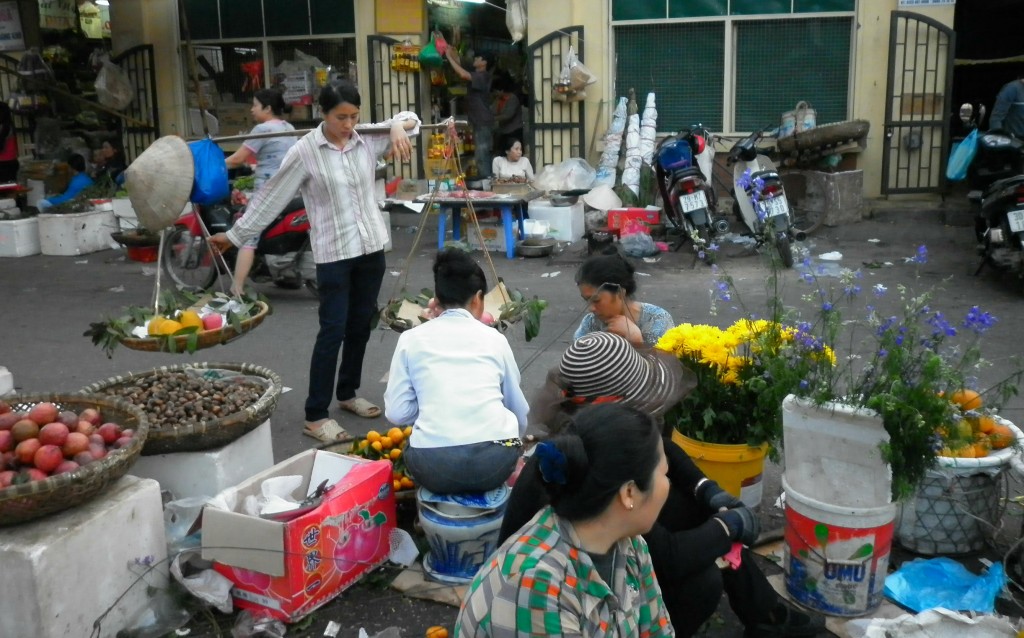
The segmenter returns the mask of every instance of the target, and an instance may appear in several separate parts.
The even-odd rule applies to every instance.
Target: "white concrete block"
[[[13,374],[4,366],[0,366],[0,397],[13,392],[14,388]]]
[[[43,638],[90,635],[95,620],[109,607],[114,606],[101,625],[100,638],[112,638],[119,631],[130,627],[136,617],[151,605],[149,586],[163,588],[168,586],[167,554],[160,489],[155,481],[126,476],[110,486],[104,494],[75,508],[25,524],[0,529],[0,636]],[[140,581],[135,580],[147,569],[142,563],[161,565]]]
[[[258,427],[225,446],[201,452],[183,452],[158,455],[140,456],[129,472],[136,476],[150,478],[159,482],[162,490],[171,491],[175,500],[198,496],[211,497],[225,489],[233,486],[274,465],[270,423],[269,419]]]
[[[118,230],[116,218],[112,210],[108,211],[95,210],[78,213],[50,214],[46,213],[38,215],[41,252],[45,255],[69,256],[86,254],[107,249],[110,242],[110,233]]]

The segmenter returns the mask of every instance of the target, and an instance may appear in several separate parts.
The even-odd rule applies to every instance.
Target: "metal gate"
[[[925,16],[909,12],[893,11],[891,15],[885,125],[882,171],[882,194],[938,192],[945,187],[945,168],[948,156],[952,79],[955,50],[955,34],[953,29]]]
[[[122,141],[124,146],[126,161],[131,162],[159,137],[159,123],[155,74],[154,51],[153,45],[137,45],[111,58],[111,62],[119,66],[128,76],[135,91],[135,98],[122,112],[134,120],[125,120],[122,129]]]
[[[382,121],[401,111],[412,111],[418,114],[424,122],[429,119],[422,113],[419,80],[421,73],[397,72],[391,69],[392,48],[401,41],[386,36],[372,35],[367,38],[368,49],[370,100],[370,113],[372,122]],[[397,164],[397,176],[412,179],[423,179],[424,173],[420,140],[421,136],[410,138],[412,149],[412,159],[410,164]]]
[[[527,47],[526,51],[532,86],[532,104],[529,110],[528,124],[529,132],[529,154],[532,163],[537,169],[575,157],[583,158],[586,146],[584,128],[585,114],[583,101],[565,102],[556,99],[555,84],[558,80],[564,61],[572,45],[580,61],[584,62],[584,26],[571,26],[552,32]]]

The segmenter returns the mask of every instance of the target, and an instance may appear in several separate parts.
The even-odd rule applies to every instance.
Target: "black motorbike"
[[[1014,272],[1024,280],[1024,141],[1006,132],[994,131],[979,135],[976,155],[968,171],[968,180],[973,190],[968,193],[968,198],[975,207],[975,228],[979,252],[982,258],[976,274],[987,264],[1001,270]]]

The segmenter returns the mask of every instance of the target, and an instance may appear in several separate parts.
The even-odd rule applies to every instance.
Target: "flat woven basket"
[[[179,372],[191,369],[214,370],[225,370],[251,376],[261,377],[269,382],[269,386],[257,401],[243,410],[214,420],[189,423],[170,429],[152,426],[141,454],[145,456],[170,453],[203,451],[228,444],[254,429],[268,419],[275,409],[283,388],[282,380],[276,373],[264,367],[246,363],[218,363],[200,362],[171,366],[164,366],[147,371],[116,376],[83,388],[82,393],[102,395],[114,387],[130,384],[149,376],[163,372]]]
[[[240,322],[241,330],[236,330],[233,325],[227,324],[220,330],[203,331],[196,333],[197,339],[196,349],[199,350],[227,343],[249,332],[261,324],[270,312],[270,308],[265,302],[257,301],[258,313]],[[129,349],[153,352],[169,352],[166,338],[138,338],[130,337],[121,339],[120,343]],[[176,346],[175,352],[186,352],[190,335],[181,335],[174,338]]]
[[[127,402],[109,397],[84,394],[46,394],[15,396],[5,399],[15,411],[27,411],[40,402],[53,402],[61,410],[69,410],[79,413],[88,408],[97,409],[105,422],[113,422],[136,431],[129,446],[117,450],[111,450],[104,458],[81,467],[77,470],[42,480],[0,489],[0,526],[16,525],[76,506],[96,496],[127,472],[142,451],[149,431],[148,419],[141,409]]]
[[[870,122],[866,120],[851,120],[843,122],[821,125],[809,130],[802,132],[777,140],[778,149],[783,152],[793,152],[840,144],[852,140],[857,140],[867,135],[870,128]]]

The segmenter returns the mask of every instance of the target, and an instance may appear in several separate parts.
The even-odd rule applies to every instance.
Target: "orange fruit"
[[[393,470],[392,475],[393,480],[399,480],[404,476],[403,472],[402,472],[398,470]]]
[[[961,389],[956,391],[951,395],[950,400],[960,406],[961,410],[973,410],[982,407],[983,402],[979,393],[970,389]]]
[[[441,626],[434,626],[427,629],[425,634],[425,638],[448,638],[448,631],[445,627]]]
[[[990,416],[986,415],[983,415],[977,418],[977,430],[985,434],[990,434],[995,428],[997,424],[995,420]]]
[[[396,460],[400,458],[402,454],[402,450],[395,448],[397,449],[392,449],[390,452],[390,459],[392,460]]]
[[[370,444],[373,449],[378,452],[381,452],[383,447],[381,441],[377,440],[379,441],[374,441]]]
[[[415,484],[411,478],[404,476],[400,480],[402,487],[405,489],[413,488]]]
[[[407,426],[403,429],[403,433],[406,438],[410,437],[413,431],[413,430],[412,426]]]
[[[383,449],[387,450],[391,449],[394,445],[393,441],[390,437],[386,436],[382,436],[379,442],[382,445]]]
[[[959,448],[954,451],[954,456],[958,458],[975,458],[975,451],[973,445],[967,445]]]
[[[182,324],[175,320],[167,319],[161,323],[157,329],[159,335],[172,335],[183,328]]]
[[[371,443],[381,440],[381,434],[374,430],[372,430],[367,433],[366,438]]]
[[[158,315],[150,319],[147,326],[147,333],[151,336],[155,336],[160,334],[159,329],[161,325],[167,319],[163,317]]]
[[[402,489],[401,482],[400,480],[393,480],[392,487],[393,485],[393,490],[396,492],[401,490]]]
[[[1003,449],[1014,443],[1014,436],[1012,431],[1007,425],[995,424],[989,436],[989,441],[993,449]]]
[[[951,458],[955,456],[954,452],[947,446],[943,446],[941,450],[938,452],[938,456],[945,457],[949,457]]]
[[[391,439],[394,445],[400,445],[404,439],[404,435],[403,430],[397,427],[393,427],[387,432],[387,436]]]
[[[186,310],[181,313],[178,320],[183,327],[196,327],[201,331],[203,328],[203,321],[196,311],[192,310]]]
[[[971,440],[973,435],[973,429],[971,423],[966,419],[960,419],[957,423],[953,431],[954,436],[959,439],[966,440]]]
[[[988,440],[982,440],[980,441],[976,441],[973,445],[974,452],[975,454],[975,458],[984,458],[989,454],[990,450],[990,444]]]

